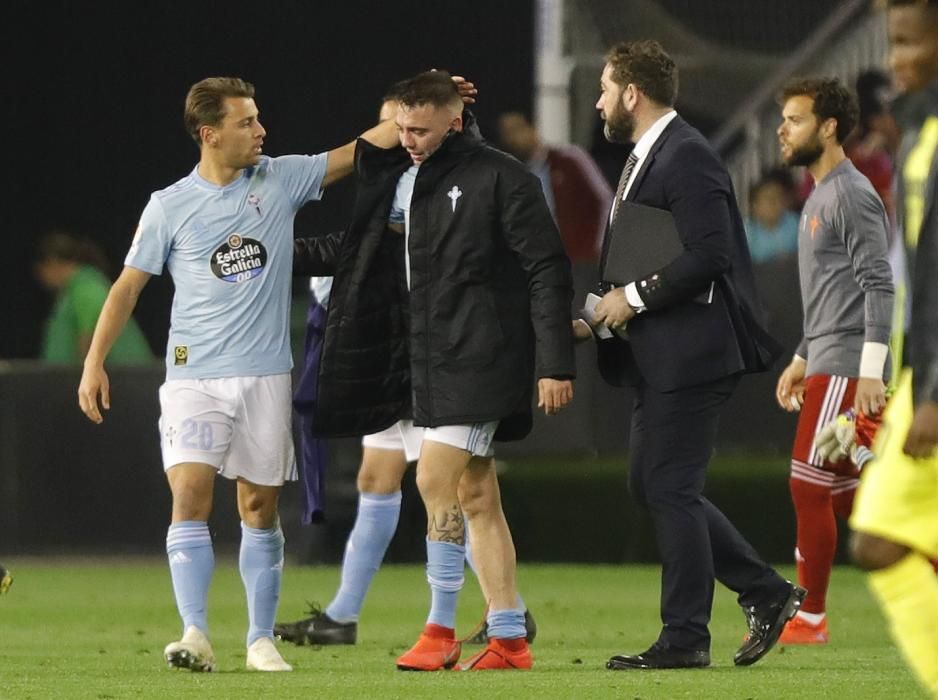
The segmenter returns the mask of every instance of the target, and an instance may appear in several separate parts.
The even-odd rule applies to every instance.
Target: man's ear
[[[459,132],[463,131],[464,124],[461,112],[459,115],[455,116],[452,120],[450,124],[450,130],[454,131]]]
[[[204,125],[199,128],[199,133],[201,141],[204,145],[215,146],[217,145],[217,133],[214,127]]]
[[[621,96],[621,100],[624,107],[630,111],[633,111],[639,99],[639,92],[634,83],[628,83],[624,89]]]

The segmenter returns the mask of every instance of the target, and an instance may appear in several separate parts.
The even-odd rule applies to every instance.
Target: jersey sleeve
[[[134,238],[124,262],[126,266],[135,268],[154,275],[160,275],[170,252],[172,239],[172,234],[162,207],[157,197],[153,195],[142,213]]]
[[[307,202],[321,199],[323,183],[326,173],[328,154],[323,153],[311,156],[301,155],[290,155],[273,158],[271,162],[272,170],[280,180],[294,208],[298,209]]]
[[[845,219],[844,233],[846,249],[852,261],[855,279],[865,294],[865,341],[888,344],[891,330],[894,291],[887,247],[888,223],[882,202],[872,188],[853,188],[844,200],[843,215]]]

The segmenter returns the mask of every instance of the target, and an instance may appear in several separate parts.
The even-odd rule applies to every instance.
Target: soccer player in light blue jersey
[[[288,315],[293,249],[293,218],[304,203],[321,198],[322,188],[352,172],[355,142],[314,156],[292,155],[274,158],[262,154],[265,129],[260,122],[252,85],[238,78],[208,78],[193,85],[186,98],[185,125],[200,149],[200,160],[192,172],[168,188],[154,192],[144,210],[121,275],[112,288],[97,323],[79,387],[79,406],[94,423],[102,422],[101,408],[110,409],[109,382],[103,363],[150,277],[167,267],[176,285],[166,357],[167,378],[160,390],[161,416],[159,425],[164,466],[173,498],[172,520],[167,533],[167,551],[177,605],[183,624],[183,639],[168,645],[164,653],[169,666],[211,672],[216,662],[207,635],[206,596],[214,566],[212,539],[207,525],[216,473],[237,481],[237,503],[242,522],[240,567],[248,601],[247,668],[262,671],[291,671],[273,644],[273,626],[281,583],[284,544],[276,507],[283,482],[296,479],[290,412],[291,368]],[[364,133],[361,137],[385,149],[398,143],[395,126],[389,120]]]

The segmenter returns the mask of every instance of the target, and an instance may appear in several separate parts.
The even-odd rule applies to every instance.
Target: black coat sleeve
[[[573,297],[572,276],[570,262],[564,251],[560,236],[546,203],[541,187],[535,176],[525,173],[512,173],[500,179],[499,213],[502,232],[510,249],[514,252],[527,276],[531,314],[536,346],[536,374],[538,378],[571,379],[576,374],[570,309]]]
[[[665,203],[674,218],[675,225],[685,250],[665,267],[636,282],[638,290],[648,310],[653,311],[688,301],[707,289],[709,285],[729,270],[734,242],[732,218],[729,203],[730,194],[724,168],[713,151],[704,144],[690,140],[681,144],[666,165],[667,174],[664,179]]]
[[[334,275],[339,253],[345,231],[338,231],[323,236],[294,239],[293,276],[330,276]]]

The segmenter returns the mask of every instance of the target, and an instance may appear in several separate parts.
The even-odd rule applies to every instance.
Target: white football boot
[[[181,640],[168,644],[164,651],[164,656],[169,667],[189,669],[193,672],[212,672],[215,667],[215,657],[210,642],[204,633],[196,626],[190,625],[186,630]]]
[[[274,672],[293,671],[292,666],[286,663],[275,646],[272,637],[263,637],[258,639],[247,648],[246,666],[248,670]]]

